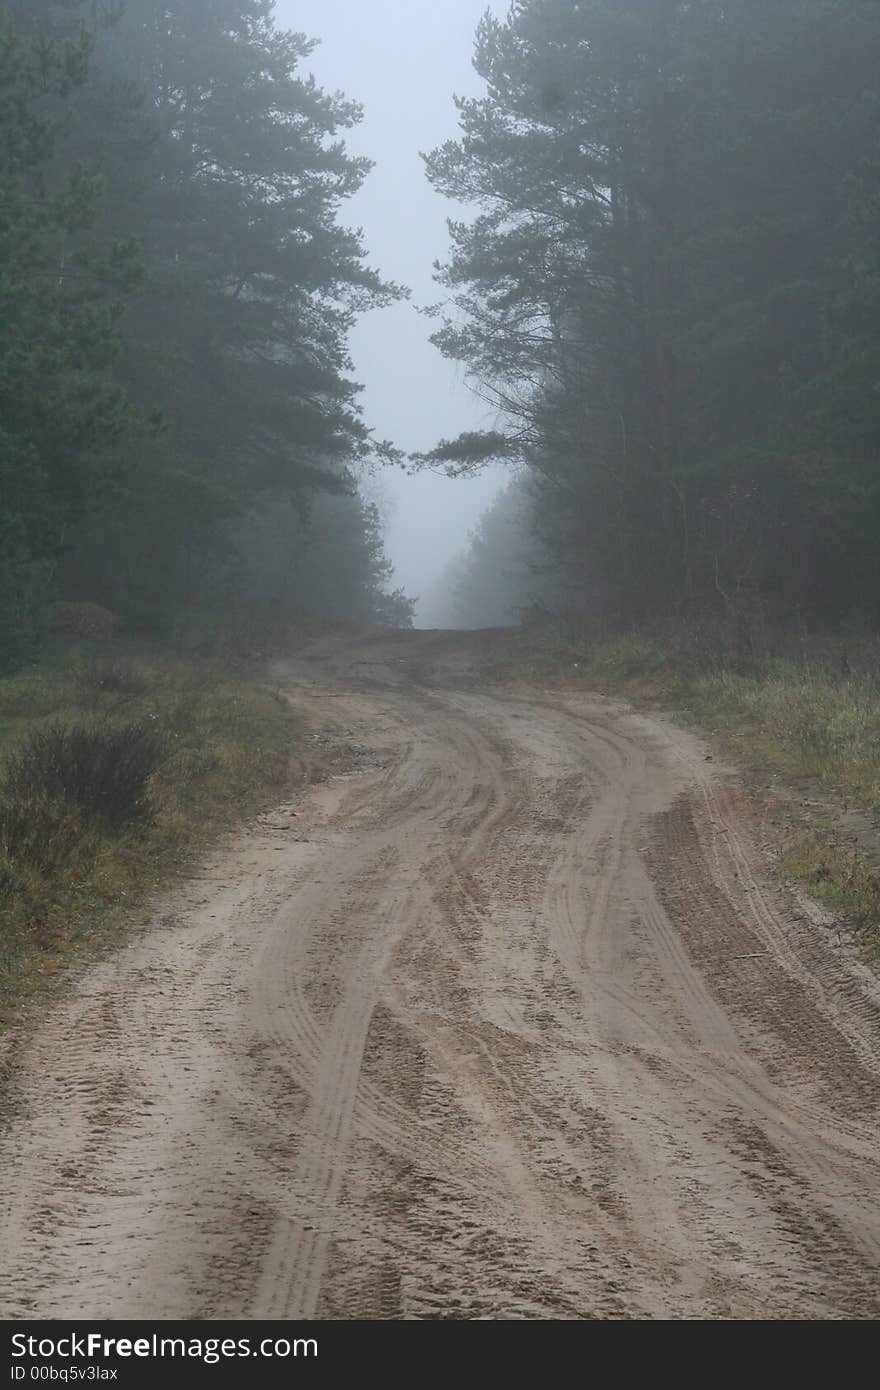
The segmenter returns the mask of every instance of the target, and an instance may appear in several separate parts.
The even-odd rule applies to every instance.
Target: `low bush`
[[[5,868],[9,893],[21,886],[20,870],[36,869],[47,876],[62,873],[82,876],[94,866],[99,849],[99,838],[95,826],[75,808],[63,802],[40,797],[30,800],[0,801],[0,864]]]
[[[60,805],[75,809],[82,816],[101,820],[109,827],[126,825],[148,813],[148,786],[166,754],[167,737],[155,720],[121,724],[65,725],[57,722],[31,730],[18,748],[8,758],[0,791],[4,818],[20,816],[40,805]]]

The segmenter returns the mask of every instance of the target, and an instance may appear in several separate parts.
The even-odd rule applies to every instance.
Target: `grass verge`
[[[39,667],[0,681],[0,1024],[8,1020],[20,1004],[79,955],[112,939],[124,914],[183,870],[193,853],[226,828],[247,817],[285,786],[295,731],[290,707],[241,668],[230,676],[228,665],[190,653],[116,642],[98,657],[77,646],[57,648]]]

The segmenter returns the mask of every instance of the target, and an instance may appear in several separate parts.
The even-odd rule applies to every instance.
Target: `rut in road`
[[[324,638],[278,673],[320,746],[335,747],[339,770],[216,854],[187,893],[172,893],[133,944],[88,971],[17,1051],[2,1141],[4,1206],[0,1306],[7,1317],[610,1318],[868,1318],[880,1312],[880,994],[875,977],[846,951],[833,950],[826,926],[770,876],[750,833],[748,801],[734,776],[710,768],[693,737],[609,700],[572,693],[481,688],[471,675],[477,637],[404,633],[354,642]]]

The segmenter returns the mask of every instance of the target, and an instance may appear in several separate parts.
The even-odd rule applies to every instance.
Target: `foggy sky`
[[[364,315],[351,338],[356,379],[364,384],[363,403],[368,423],[380,438],[387,438],[406,451],[426,449],[464,429],[492,427],[496,420],[464,385],[462,369],[444,359],[427,340],[434,324],[418,315],[414,306],[438,302],[443,292],[432,280],[432,263],[448,255],[447,218],[462,211],[431,190],[419,155],[457,134],[457,117],[452,96],[480,94],[481,85],[471,65],[474,30],[485,8],[506,12],[507,0],[277,0],[278,24],[322,40],[308,65],[322,87],[342,91],[365,106],[364,121],[346,137],[351,153],[369,156],[376,164],[361,192],[344,207],[343,221],[363,228],[371,264],[387,278],[406,284],[413,291],[413,301]],[[464,540],[505,476],[495,468],[474,481],[452,481],[426,473],[410,479],[398,471],[384,470],[377,485],[391,505],[386,544],[396,569],[395,583],[402,583],[411,595],[423,593]]]

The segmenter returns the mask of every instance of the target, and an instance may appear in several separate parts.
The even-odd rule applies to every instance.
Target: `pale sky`
[[[495,419],[464,385],[462,369],[444,359],[428,341],[432,323],[416,314],[415,305],[437,302],[442,292],[432,279],[433,261],[447,258],[446,218],[463,213],[430,189],[419,155],[458,133],[453,95],[478,95],[482,86],[470,65],[475,27],[487,7],[505,13],[508,0],[334,0],[277,0],[278,23],[322,40],[309,65],[322,87],[342,91],[365,106],[364,121],[347,136],[350,151],[371,158],[376,164],[360,194],[345,207],[344,220],[362,228],[372,264],[386,277],[410,286],[413,301],[364,316],[352,337],[356,379],[364,384],[363,403],[367,420],[380,438],[388,438],[405,451],[424,450],[464,429],[492,427]],[[472,481],[451,481],[428,473],[411,478],[387,469],[378,482],[392,506],[386,543],[400,582],[412,596],[425,591],[465,539],[505,476],[497,468]]]

